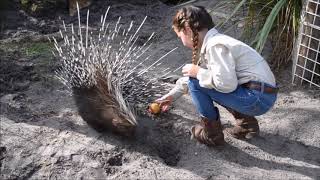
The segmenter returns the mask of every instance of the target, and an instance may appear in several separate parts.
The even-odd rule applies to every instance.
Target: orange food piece
[[[157,103],[151,103],[149,107],[150,112],[154,114],[156,114],[160,113],[161,109],[159,104]]]

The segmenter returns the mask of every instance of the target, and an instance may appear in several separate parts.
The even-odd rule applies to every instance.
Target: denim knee
[[[193,103],[197,109],[198,113],[203,117],[205,117],[209,119],[210,120],[216,120],[218,117],[216,108],[215,108],[212,100],[209,95],[205,92],[204,92],[202,88],[200,88],[199,82],[200,81],[194,78],[189,78],[189,80],[188,85],[191,97],[192,97]]]

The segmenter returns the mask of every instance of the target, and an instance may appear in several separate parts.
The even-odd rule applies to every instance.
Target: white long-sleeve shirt
[[[229,93],[233,91],[240,85],[250,81],[257,81],[266,83],[275,86],[275,78],[268,64],[260,54],[252,48],[244,43],[229,36],[219,33],[215,28],[209,30],[205,36],[203,42],[200,52],[200,60],[201,64],[206,66],[204,68],[200,68],[196,78],[198,79],[201,87],[213,89],[223,93]],[[175,101],[182,95],[188,92],[188,87],[187,85],[189,77],[182,77],[176,82],[176,86],[165,96],[172,95]]]

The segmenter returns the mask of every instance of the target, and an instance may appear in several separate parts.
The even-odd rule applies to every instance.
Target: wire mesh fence
[[[292,84],[308,84],[312,86],[320,87],[320,55],[319,51],[320,51],[319,47],[320,37],[320,0],[307,0],[304,7],[302,16],[301,27],[300,31],[297,45],[298,45],[297,50],[295,54],[294,61],[293,77]]]

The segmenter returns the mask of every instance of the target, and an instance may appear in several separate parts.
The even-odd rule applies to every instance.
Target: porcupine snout
[[[111,131],[120,135],[128,137],[133,137],[135,132],[136,126],[135,124],[130,123],[126,117],[121,116],[116,108],[107,103],[108,101],[106,96],[102,97],[101,98],[101,94],[96,86],[89,88],[73,88],[73,96],[75,100],[78,111],[80,115],[87,124],[95,129],[100,132],[107,130]]]

